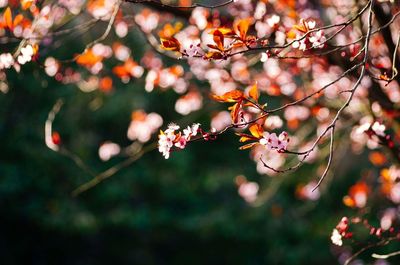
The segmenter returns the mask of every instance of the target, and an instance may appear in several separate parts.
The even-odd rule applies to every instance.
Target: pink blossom
[[[289,142],[289,138],[287,132],[283,131],[278,137],[275,132],[271,134],[267,132],[264,132],[263,136],[259,141],[260,144],[265,146],[270,149],[275,149],[278,151],[282,151],[287,149],[287,146]]]

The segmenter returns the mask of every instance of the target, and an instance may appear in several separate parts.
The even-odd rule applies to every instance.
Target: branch
[[[362,63],[360,63],[353,66],[349,69],[348,69],[344,72],[336,79],[326,85],[314,92],[296,101],[289,103],[277,108],[269,110],[265,110],[265,113],[272,113],[280,111],[285,109],[290,106],[296,105],[305,101],[314,96],[319,94],[327,88],[332,85],[339,81],[345,76],[349,73],[353,71],[358,67],[362,65]]]
[[[110,32],[114,23],[119,10],[121,5],[121,1],[123,0],[118,0],[116,4],[115,5],[113,12],[111,15],[110,19],[108,22],[106,29],[102,35],[98,38],[94,40],[86,45],[84,50],[80,53],[73,57],[72,59],[60,61],[58,62],[64,63],[68,63],[76,61],[81,54],[87,52],[87,50],[91,48],[96,44],[106,39]]]
[[[118,1],[115,6],[112,14],[109,21],[106,29],[102,35],[98,38],[90,43],[86,45],[85,51],[90,48],[94,46],[96,44],[106,39],[110,32],[115,20],[119,10],[121,4],[121,0],[118,0]]]
[[[372,0],[370,4],[370,6],[368,16],[368,26],[365,44],[364,43],[365,54],[364,56],[362,69],[359,77],[352,89],[352,91],[345,104],[340,108],[331,124],[332,128],[331,133],[331,140],[330,145],[329,158],[328,163],[323,174],[319,180],[317,184],[313,189],[312,191],[316,190],[321,184],[325,177],[330,167],[332,160],[333,154],[334,132],[335,127],[342,111],[349,106],[350,102],[351,102],[356,90],[360,84],[365,74],[367,58],[368,58],[369,44],[370,39],[372,30],[372,14],[373,0]]]
[[[155,149],[156,149],[156,147],[155,143],[149,145],[144,148],[139,150],[134,154],[130,157],[116,165],[104,171],[85,183],[79,186],[79,187],[72,191],[71,196],[75,197],[88,190],[94,187],[103,181],[109,178],[114,175],[122,169],[127,167],[140,158],[146,153],[147,153]]]
[[[380,259],[386,259],[393,256],[400,255],[400,251],[395,251],[397,252],[393,252],[388,254],[378,254],[374,253],[371,255],[373,258]]]
[[[304,152],[299,152],[300,155],[304,155],[302,159],[295,165],[285,169],[281,170],[275,169],[269,166],[259,157],[264,166],[271,170],[278,173],[282,173],[296,169],[300,167],[309,155],[315,148],[320,141],[326,134],[329,131],[331,131],[330,141],[329,156],[328,163],[324,171],[317,184],[313,189],[313,191],[319,187],[324,179],[328,172],[332,162],[333,156],[334,133],[335,127],[340,116],[343,111],[348,107],[354,96],[356,90],[360,84],[365,74],[366,70],[366,64],[368,56],[369,44],[370,39],[372,30],[372,0],[369,6],[368,25],[366,40],[364,45],[365,53],[362,63],[362,67],[360,75],[358,79],[351,89],[349,90],[350,94],[346,102],[338,111],[328,127],[321,133],[314,143],[312,147],[308,150]]]
[[[170,8],[183,9],[193,9],[197,7],[200,7],[212,9],[216,8],[223,7],[230,4],[234,2],[234,0],[229,0],[225,2],[223,2],[219,4],[212,5],[208,5],[200,3],[195,3],[191,5],[183,6],[176,6],[167,4],[153,0],[123,0],[126,2],[130,3],[134,3],[139,4],[137,3],[144,4],[148,3],[152,4],[157,5],[164,8],[166,7]]]
[[[59,151],[59,146],[55,144],[54,143],[52,139],[52,125],[58,112],[59,112],[61,108],[64,103],[62,99],[58,99],[49,113],[45,123],[45,143],[48,148],[56,152]]]
[[[384,239],[376,243],[373,243],[366,246],[362,248],[350,257],[345,261],[344,265],[349,265],[354,259],[367,250],[373,248],[373,247],[384,246],[388,244],[392,241],[397,239],[397,237],[389,237],[391,238]],[[372,256],[374,257],[374,253]]]
[[[91,175],[95,175],[94,174],[79,156],[78,156],[64,147],[61,147],[53,142],[52,135],[53,133],[52,126],[56,116],[61,109],[61,108],[64,103],[62,99],[58,99],[49,113],[45,123],[45,143],[48,148],[65,156],[69,158],[80,168],[87,173]]]

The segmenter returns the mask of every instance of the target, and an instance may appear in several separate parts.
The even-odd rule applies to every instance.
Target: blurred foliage
[[[138,161],[92,189],[75,198],[70,195],[72,190],[91,178],[69,159],[47,148],[44,142],[44,124],[48,114],[57,99],[62,98],[65,104],[55,120],[54,129],[60,132],[63,142],[98,173],[123,160],[123,158],[114,158],[107,162],[101,162],[97,155],[97,148],[105,139],[127,146],[126,133],[132,110],[140,108],[161,113],[165,122],[183,118],[175,113],[171,104],[177,96],[173,91],[145,93],[143,80],[134,80],[125,85],[117,83],[111,95],[100,92],[83,93],[75,85],[63,85],[48,77],[36,65],[28,66],[20,73],[10,72],[8,76],[10,92],[0,95],[0,211],[2,232],[0,238],[0,264],[220,264],[338,264],[329,237],[340,217],[351,212],[342,205],[342,198],[361,173],[364,159],[346,152],[337,164],[352,169],[332,171],[335,178],[318,202],[304,202],[295,198],[296,186],[300,179],[309,180],[318,178],[316,167],[309,164],[291,174],[270,177],[258,175],[254,164],[243,151],[237,151],[238,144],[231,132],[212,142],[199,142],[192,144],[183,152],[177,153],[167,161],[156,151],[150,152]],[[263,192],[270,192],[270,199],[258,206],[250,206],[238,195],[234,177],[240,174],[259,183]],[[189,122],[198,121],[208,125],[208,109],[184,118]],[[137,35],[131,34],[134,55],[140,57],[145,48]],[[79,50],[79,45],[72,41],[63,45]],[[61,55],[66,52],[61,48],[55,52]]]
[[[97,147],[105,138],[126,145],[126,132],[131,110],[141,104],[134,96],[143,84],[139,81],[119,87],[109,96],[98,92],[82,93],[75,87],[59,84],[40,73],[40,69],[32,68],[31,72],[25,72],[10,78],[11,91],[0,97],[1,113],[1,125],[0,208],[2,219],[1,255],[2,264],[119,264],[213,264],[221,263],[236,264],[335,264],[336,260],[330,252],[329,235],[340,214],[333,214],[342,209],[341,198],[346,191],[345,186],[351,183],[351,176],[338,178],[327,193],[316,203],[298,201],[294,196],[296,179],[315,175],[314,169],[310,166],[290,176],[278,176],[270,178],[256,174],[254,163],[238,150],[234,137],[227,135],[213,142],[197,143],[191,145],[189,150],[175,154],[173,158],[166,161],[155,151],[147,154],[140,160],[103,183],[75,198],[71,197],[71,190],[90,178],[70,160],[47,148],[44,143],[44,125],[48,112],[59,97],[65,98],[65,105],[53,125],[61,134],[63,141],[89,165],[97,170],[105,169],[123,158],[116,158],[103,164],[97,157]],[[264,183],[264,189],[277,179],[283,179],[282,185],[268,202],[257,207],[249,206],[238,196],[234,179],[237,174],[245,174],[249,179]],[[150,108],[167,110],[172,108],[163,104],[171,97],[170,92],[155,92]],[[100,109],[90,110],[92,100],[102,100]]]

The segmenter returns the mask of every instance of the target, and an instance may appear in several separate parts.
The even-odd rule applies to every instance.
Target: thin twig
[[[88,190],[114,175],[122,169],[127,167],[140,158],[146,153],[147,153],[157,148],[155,143],[153,143],[141,149],[136,153],[130,157],[116,165],[108,169],[97,175],[93,178],[87,182],[79,186],[79,187],[72,191],[72,196],[75,197]]]
[[[378,254],[374,253],[371,255],[373,258],[380,259],[386,259],[390,257],[397,256],[395,255],[400,255],[400,251],[395,251],[397,252],[393,252],[388,254]]]

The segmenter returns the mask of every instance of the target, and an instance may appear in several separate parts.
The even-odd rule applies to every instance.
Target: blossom
[[[44,63],[45,69],[46,74],[50,76],[55,76],[57,73],[60,67],[59,63],[58,62],[55,58],[51,57],[47,57]]]
[[[377,121],[375,122],[374,122],[371,128],[377,135],[381,136],[385,136],[385,132],[384,132],[386,128],[385,125],[382,124]]]
[[[101,160],[103,161],[107,161],[114,156],[119,154],[121,150],[120,146],[118,144],[110,142],[104,142],[100,147],[98,151],[98,154]]]
[[[315,201],[319,199],[321,194],[316,182],[315,181],[311,181],[310,183],[303,185],[305,184],[299,184],[296,190],[296,194],[299,199]]]
[[[324,32],[321,30],[318,31],[310,34],[310,35],[308,39],[312,45],[313,48],[323,48],[324,44],[326,41],[326,37],[324,36]]]
[[[296,33],[296,39],[293,43],[292,46],[293,48],[297,48],[302,51],[304,51],[310,48],[323,48],[325,43],[327,39],[324,35],[324,31],[322,30],[318,30],[314,32],[310,32],[311,30],[315,30],[316,28],[316,21],[312,20],[306,21],[303,19],[301,19],[299,24],[294,26],[295,29],[301,33]],[[308,34],[306,35],[301,35],[303,34]]]
[[[239,194],[245,201],[250,203],[255,201],[257,198],[257,194],[259,190],[259,185],[255,182],[244,182],[239,186],[238,191]]]
[[[148,114],[142,110],[135,110],[132,114],[131,122],[128,129],[127,133],[127,137],[131,140],[137,140],[143,143],[148,142],[151,138],[152,134],[156,132],[163,123],[162,117],[158,114],[153,112]]]
[[[341,220],[336,227],[337,230],[342,234],[346,234],[349,228],[349,220],[345,215]]]
[[[283,131],[277,137],[276,133],[272,133],[264,132],[262,137],[259,141],[260,144],[266,146],[270,149],[275,149],[279,151],[286,150],[289,142],[289,138],[287,132]]]
[[[168,160],[170,153],[170,151],[174,144],[174,140],[176,139],[175,130],[180,128],[180,127],[174,124],[170,124],[165,132],[161,131],[160,132],[158,144],[158,149],[160,153],[162,153],[166,160],[167,158]]]
[[[7,69],[11,67],[14,63],[14,59],[11,53],[2,53],[4,54],[0,54],[0,70],[3,69]]]
[[[33,45],[28,45],[22,48],[21,49],[20,55],[17,58],[18,63],[21,65],[25,64],[26,63],[31,61],[33,56],[35,52],[33,47],[31,46]]]
[[[175,142],[175,146],[181,149],[184,149],[187,143],[187,141],[185,137],[179,137],[176,143]]]
[[[340,246],[342,246],[343,242],[342,240],[343,238],[347,239],[352,237],[353,235],[353,233],[349,231],[349,219],[345,216],[344,216],[337,225],[334,229],[331,236],[331,240],[333,244]]]
[[[343,197],[343,202],[346,206],[351,207],[356,207],[361,208],[365,207],[366,203],[367,203],[368,195],[370,192],[370,187],[365,182],[361,181],[351,186],[349,190],[349,194]]]
[[[191,127],[189,126],[185,129],[183,130],[184,138],[187,140],[191,138],[192,136],[196,136],[199,129],[200,124],[198,123],[196,123],[191,126]]]
[[[176,101],[175,106],[175,110],[179,113],[183,115],[186,115],[194,111],[200,110],[203,105],[202,101],[203,99],[201,95],[198,91],[190,91],[185,95],[181,97]]]
[[[183,135],[182,132],[177,132],[181,127],[174,123],[170,123],[165,131],[160,131],[158,144],[158,148],[159,152],[163,155],[166,160],[170,157],[171,150],[174,146],[180,149],[184,149],[193,136],[196,136],[200,129],[200,124],[196,123],[190,126],[183,130]]]
[[[336,245],[341,246],[343,245],[342,236],[336,228],[334,228],[332,233],[331,238],[332,243]]]
[[[271,17],[266,20],[267,23],[271,28],[276,26],[280,21],[280,17],[276,15],[272,15]]]
[[[302,40],[293,42],[292,46],[293,48],[297,48],[302,51],[305,51],[307,47],[306,43],[306,39],[304,37]],[[299,38],[300,38],[300,36],[296,37]]]
[[[203,56],[204,54],[204,53],[200,46],[200,43],[190,43],[188,46],[188,48],[185,48],[183,51],[183,53],[189,57]]]
[[[110,18],[115,7],[117,1],[116,0],[102,1],[96,0],[92,0],[88,2],[87,10],[94,18],[98,19],[105,20],[111,19]]]
[[[170,123],[169,125],[168,123],[168,130],[167,128],[166,132],[178,130],[180,129],[180,126],[174,123]]]

